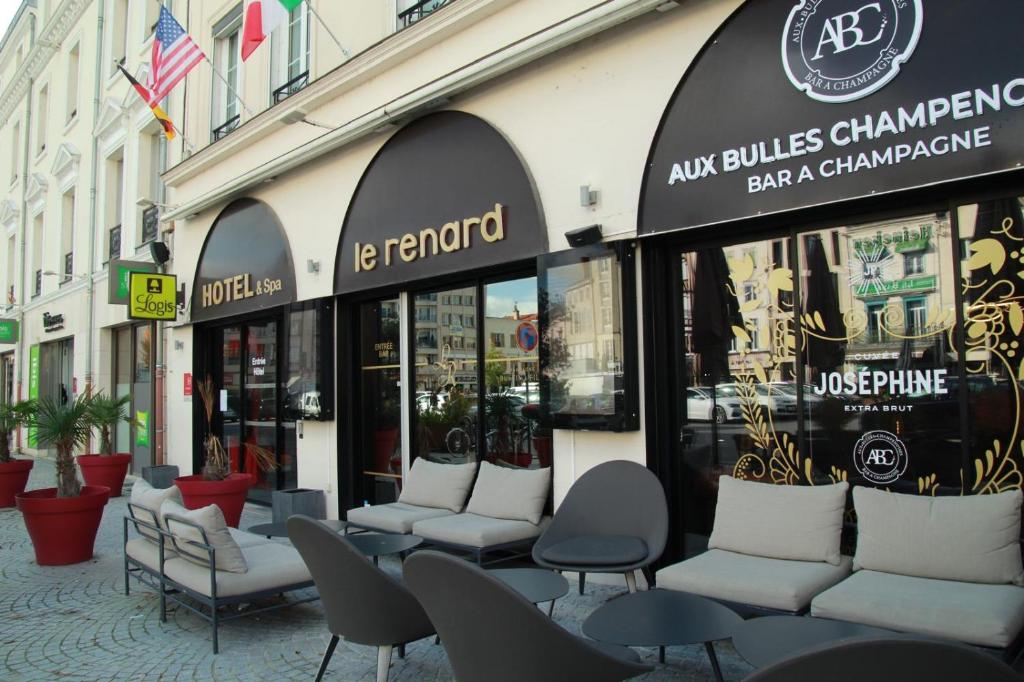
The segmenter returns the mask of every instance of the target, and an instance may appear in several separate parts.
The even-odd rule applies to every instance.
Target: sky
[[[0,0],[0,38],[2,38],[15,14],[20,6],[22,0]]]

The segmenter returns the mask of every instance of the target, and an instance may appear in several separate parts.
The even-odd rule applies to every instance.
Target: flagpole
[[[250,119],[254,117],[253,113],[239,95],[229,82],[216,68],[213,63],[207,55],[203,52],[203,58],[210,66],[213,72],[223,83],[232,96],[237,100]]]
[[[311,0],[307,0],[306,5],[310,11],[337,46],[346,58],[351,58],[351,54],[342,44],[335,34],[331,30],[313,6]]]
[[[174,122],[170,121],[172,128],[174,129],[185,145],[187,147],[190,154],[195,153],[196,149],[195,145],[191,142]]]

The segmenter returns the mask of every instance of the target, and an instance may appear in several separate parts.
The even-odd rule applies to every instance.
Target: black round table
[[[753,666],[761,668],[789,657],[803,650],[827,643],[851,638],[877,636],[886,637],[904,637],[904,634],[880,628],[842,621],[808,617],[779,615],[759,617],[746,621],[737,628],[733,636],[733,644],[738,653]]]
[[[567,594],[569,587],[567,579],[563,576],[550,570],[537,568],[508,568],[488,570],[488,573],[500,580],[534,604],[551,601],[547,615],[552,616],[555,601]]]
[[[703,643],[717,681],[723,679],[712,641],[730,638],[743,621],[740,616],[728,608],[712,600],[695,595],[662,589],[626,594],[612,600],[599,608],[583,623],[582,632],[589,637],[602,642],[630,646],[658,646],[660,660],[663,664],[665,646]]]
[[[403,553],[419,545],[424,541],[421,537],[412,535],[383,533],[360,533],[344,535],[345,539],[352,543],[358,550],[366,556],[372,558],[375,565],[377,565],[379,556],[383,555]]]
[[[279,537],[288,538],[287,522],[273,522],[254,525],[247,528],[248,532],[264,536],[268,538],[275,537]],[[347,526],[347,522],[340,520],[327,520],[319,519],[320,522],[332,530],[339,532]]]

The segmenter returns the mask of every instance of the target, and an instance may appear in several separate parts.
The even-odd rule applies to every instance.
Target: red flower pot
[[[390,428],[386,429],[376,429],[373,434],[374,456],[374,467],[376,472],[381,473],[390,473],[392,456],[394,452],[399,433],[399,428]]]
[[[83,562],[92,558],[95,538],[110,491],[105,486],[82,486],[80,496],[58,499],[56,488],[39,489],[16,495],[16,505],[21,512],[35,551],[36,560],[39,565],[65,565]]]
[[[132,457],[131,453],[119,453],[108,456],[93,454],[78,456],[76,458],[86,485],[95,486],[104,486],[110,488],[110,497],[121,497],[123,485]]]
[[[184,476],[175,479],[175,484],[181,492],[184,505],[187,509],[198,509],[215,503],[222,511],[227,525],[237,528],[247,492],[254,482],[254,476],[246,473],[232,473],[226,479],[218,481],[205,480],[201,475]]]
[[[15,505],[15,495],[24,492],[34,460],[13,460],[6,463],[0,463],[0,508],[11,507]]]

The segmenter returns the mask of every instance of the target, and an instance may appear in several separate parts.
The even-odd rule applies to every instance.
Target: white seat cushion
[[[1024,585],[1024,565],[1022,561],[1020,541],[1021,508],[1024,497],[1020,489],[997,494],[939,497],[893,493],[857,485],[853,494],[858,521],[858,536],[853,568],[932,579],[981,583]]]
[[[399,502],[394,503],[355,508],[348,511],[347,516],[347,521],[362,527],[394,533],[407,534],[411,532],[414,523],[427,519],[453,515],[453,512],[445,508],[422,507]]]
[[[426,539],[473,547],[482,548],[538,537],[549,521],[549,517],[542,519],[540,524],[535,525],[526,521],[491,518],[467,512],[450,516],[419,521],[413,525],[412,533]]]
[[[263,536],[240,530],[236,528],[228,527],[228,532],[237,545],[242,548],[274,542]]]
[[[447,509],[455,513],[462,511],[476,472],[476,462],[465,464],[444,464],[430,461],[422,457],[415,459],[406,478],[398,502],[417,506]]]
[[[717,549],[713,549],[695,557],[659,570],[656,575],[656,586],[723,600],[792,612],[801,611],[807,607],[814,596],[834,585],[850,574],[852,559],[843,555],[838,566],[825,562],[794,561],[751,556]]]
[[[814,562],[825,561],[837,566],[840,562],[840,538],[848,488],[847,482],[821,486],[783,485],[745,481],[722,475],[719,480],[719,488],[713,529],[708,544],[709,549],[720,549],[759,557]]]
[[[842,620],[919,634],[953,639],[975,645],[1005,648],[1011,644],[1024,625],[1024,588],[1006,584],[993,585],[912,577],[866,570],[862,570],[814,598],[811,610],[813,616]]]
[[[124,547],[126,555],[154,572],[159,572],[159,547],[157,543],[146,537],[137,537],[127,542]],[[164,552],[165,561],[169,559],[177,556],[170,544],[171,543],[165,543]]]
[[[242,548],[248,570],[244,574],[216,570],[217,593],[219,597],[230,597],[266,591],[310,581],[311,577],[307,567],[296,549],[273,541]],[[205,596],[210,596],[210,581],[209,568],[181,558],[176,558],[165,562],[165,573],[167,577]]]

